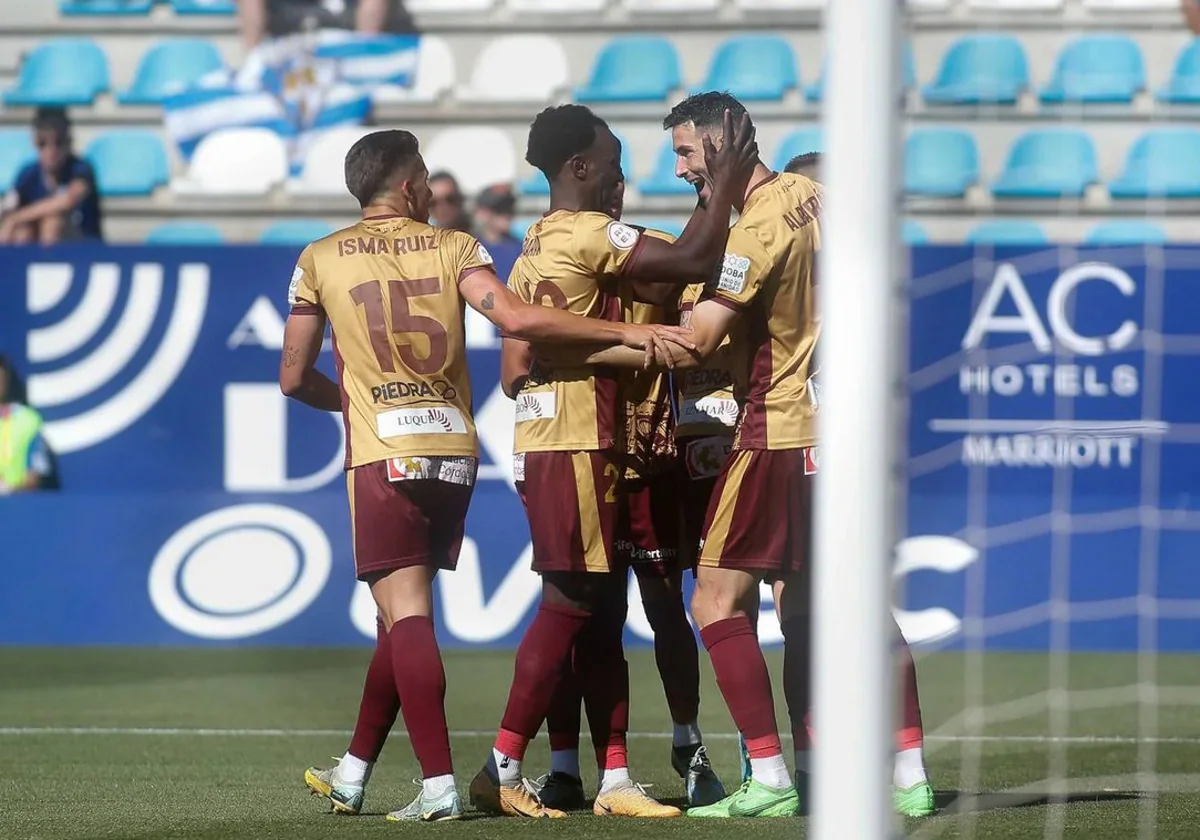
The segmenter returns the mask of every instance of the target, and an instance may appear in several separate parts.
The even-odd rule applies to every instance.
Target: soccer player
[[[540,607],[518,650],[512,687],[492,755],[471,784],[471,802],[492,813],[532,817],[562,817],[564,812],[544,806],[521,776],[521,759],[544,719],[570,655],[585,662],[583,696],[602,697],[591,726],[608,720],[608,738],[593,744],[603,765],[600,789],[592,810],[599,815],[678,816],[679,810],[654,802],[629,779],[624,738],[628,714],[628,673],[621,643],[625,596],[625,572],[613,554],[622,468],[616,375],[610,368],[534,364],[529,346],[506,341],[502,353],[502,380],[521,383],[516,406],[515,471],[530,522],[534,568],[543,578]],[[742,193],[757,153],[751,122],[726,120],[725,144],[719,153],[709,145],[713,212],[697,214],[675,244],[648,236],[607,216],[621,180],[620,145],[605,123],[584,106],[566,105],[543,110],[531,126],[526,159],[545,174],[551,186],[550,212],[530,228],[509,284],[524,299],[602,319],[619,320],[622,312],[614,281],[671,278],[700,283],[713,272],[728,234],[728,218],[733,199]]]
[[[282,392],[320,410],[341,411],[346,429],[346,462],[356,576],[369,584],[381,618],[376,650],[370,666],[354,742],[335,768],[306,772],[306,783],[342,813],[358,813],[367,779],[397,712],[401,710],[423,773],[422,793],[408,806],[388,819],[433,821],[458,818],[463,812],[455,786],[444,707],[445,678],[432,620],[432,581],[438,570],[455,568],[477,469],[477,451],[464,337],[463,304],[470,305],[508,334],[538,340],[624,342],[654,352],[656,340],[678,340],[670,328],[621,324],[585,318],[519,301],[493,274],[489,252],[468,234],[428,226],[431,192],[416,138],[407,131],[378,131],[359,140],[346,155],[346,185],[363,210],[360,223],[310,244],[301,255],[289,285],[290,314],[286,325],[279,380]],[[315,369],[327,322],[333,327],[337,383]]]
[[[725,791],[707,756],[698,723],[700,693],[697,642],[683,604],[682,573],[679,558],[680,524],[679,483],[682,472],[675,453],[675,422],[668,379],[664,372],[624,369],[619,373],[619,387],[625,415],[625,471],[619,506],[616,551],[619,563],[633,566],[647,619],[654,632],[655,657],[673,722],[672,766],[683,780],[688,805],[710,804],[725,797]],[[585,801],[578,756],[582,698],[574,668],[568,668],[551,704],[546,723],[551,752],[551,768],[539,793],[544,805],[562,810],[580,809]],[[621,281],[617,285],[624,321],[632,323],[662,323],[676,319],[673,309],[641,302],[632,283]],[[623,209],[624,181],[617,190],[609,216],[620,221]],[[643,235],[673,241],[669,234],[633,226]],[[555,355],[552,348],[546,363],[553,364]]]

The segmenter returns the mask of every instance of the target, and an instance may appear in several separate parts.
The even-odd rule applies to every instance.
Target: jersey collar
[[[770,172],[772,173],[752,186],[747,193],[743,206],[743,212],[748,207],[760,188],[769,184],[776,180],[779,176],[779,172]]]

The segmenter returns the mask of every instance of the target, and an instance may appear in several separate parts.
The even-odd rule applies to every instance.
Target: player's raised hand
[[[736,122],[727,108],[723,116],[721,149],[717,149],[708,135],[703,136],[703,143],[706,166],[714,188],[720,186],[728,188],[740,195],[745,189],[759,160],[759,152],[756,140],[756,129],[746,112]]]

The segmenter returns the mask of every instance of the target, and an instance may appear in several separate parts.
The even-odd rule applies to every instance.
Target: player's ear
[[[586,180],[588,175],[588,163],[581,155],[575,155],[569,159],[568,164],[570,166],[573,176],[578,180]]]

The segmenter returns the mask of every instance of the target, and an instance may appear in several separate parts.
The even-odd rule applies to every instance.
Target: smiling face
[[[585,192],[593,198],[589,203],[596,211],[609,212],[616,202],[618,191],[623,188],[624,176],[621,166],[621,143],[606,126],[597,126],[595,139],[591,146],[579,156],[583,164],[582,178],[585,182]]]
[[[705,129],[700,129],[691,121],[672,127],[672,145],[675,155],[675,176],[684,180],[696,189],[701,205],[706,204],[712,193],[712,184],[706,166],[704,154],[703,139],[709,137],[714,146],[719,149],[722,139],[719,135],[713,136]]]

